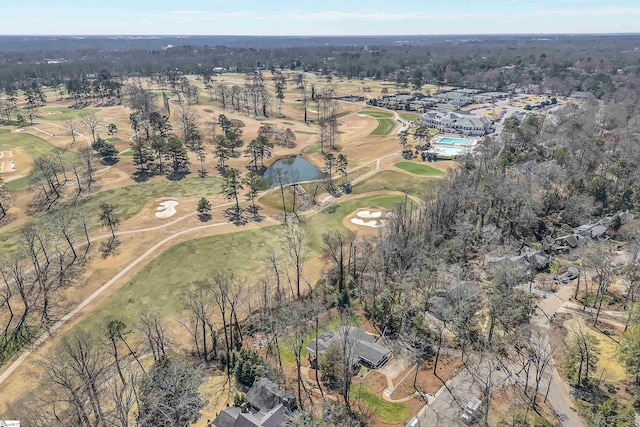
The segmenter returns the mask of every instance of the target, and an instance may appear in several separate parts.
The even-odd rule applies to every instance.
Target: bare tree
[[[293,268],[295,273],[295,290],[297,298],[301,299],[301,282],[304,280],[303,271],[304,264],[308,251],[306,239],[306,234],[303,227],[298,224],[288,224],[285,236],[284,249]]]
[[[92,136],[93,143],[96,143],[96,137],[99,132],[103,127],[103,121],[95,115],[91,115],[81,114],[80,117],[80,121],[82,125]]]
[[[166,351],[167,343],[163,324],[159,316],[156,312],[151,311],[149,312],[138,312],[140,323],[138,327],[144,335],[148,347],[152,354],[155,362],[166,356]]]
[[[69,119],[65,121],[66,126],[69,131],[72,138],[72,144],[75,144],[76,140],[76,136],[78,125],[75,119]]]

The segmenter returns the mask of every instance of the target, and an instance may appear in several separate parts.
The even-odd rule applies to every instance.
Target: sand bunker
[[[372,220],[365,221],[365,220],[358,218],[351,218],[350,220],[353,224],[374,228],[378,228],[379,226],[378,221]]]
[[[12,151],[0,151],[0,158],[11,157],[15,156],[14,155]]]
[[[14,161],[9,161],[11,162],[0,162],[0,173],[7,173],[12,172],[16,170],[16,167]]]
[[[360,210],[362,211],[358,211],[356,215],[361,218],[368,219],[374,219],[381,218],[383,213],[379,211]]]
[[[373,228],[378,228],[382,226],[388,222],[387,218],[390,216],[391,212],[386,212],[375,210],[363,209],[356,212],[355,216],[350,219],[350,222],[356,225],[368,227]]]
[[[156,210],[155,216],[159,218],[164,219],[171,217],[175,215],[176,211],[175,207],[179,205],[179,202],[174,200],[168,200],[160,203]]]

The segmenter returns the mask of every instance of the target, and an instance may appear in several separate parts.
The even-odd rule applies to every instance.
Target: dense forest
[[[611,36],[552,36],[548,37],[500,36],[477,38],[410,38],[403,40],[388,38],[330,38],[274,39],[271,46],[263,40],[264,45],[255,47],[251,38],[212,39],[190,38],[77,39],[27,40],[0,39],[0,87],[21,86],[33,81],[47,85],[57,85],[69,79],[82,79],[101,72],[120,77],[178,73],[211,75],[222,69],[248,73],[256,69],[275,70],[280,69],[308,71],[349,78],[388,79],[402,84],[416,82],[457,85],[490,90],[504,90],[538,84],[542,90],[567,95],[574,91],[588,91],[600,98],[617,84],[637,84],[640,67],[638,49],[640,38],[634,35]],[[24,50],[9,48],[14,43]],[[39,50],[30,49],[37,44]]]

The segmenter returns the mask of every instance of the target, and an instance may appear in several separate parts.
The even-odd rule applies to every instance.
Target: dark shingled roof
[[[343,326],[336,333],[329,337],[319,336],[317,340],[318,352],[320,354],[324,353],[330,344],[336,342],[341,345],[344,343],[349,346],[348,351],[353,357],[352,363],[354,364],[360,361],[364,362],[375,368],[380,367],[388,358],[390,354],[389,350],[375,343],[376,338],[357,327]],[[315,354],[316,339],[312,339],[307,348],[311,354]]]
[[[268,379],[264,378],[255,383],[246,395],[247,401],[253,406],[262,411],[269,411],[282,402],[286,407],[292,405],[295,401],[295,397],[290,393]]]
[[[268,379],[264,378],[255,383],[246,395],[246,399],[250,407],[251,411],[243,412],[241,408],[235,407],[229,407],[220,412],[213,423],[215,427],[278,427],[282,425],[287,417],[295,406],[295,397],[290,393],[280,387]]]

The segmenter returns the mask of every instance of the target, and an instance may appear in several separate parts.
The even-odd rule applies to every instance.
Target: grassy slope
[[[4,151],[16,148],[21,148],[33,158],[37,158],[54,150],[55,147],[50,143],[43,139],[33,135],[24,132],[18,133],[13,133],[7,129],[0,129],[0,150]]]
[[[71,119],[75,119],[79,118],[81,114],[89,115],[94,114],[101,110],[95,108],[75,109],[66,108],[62,107],[58,108],[54,107],[46,107],[39,109],[41,116],[39,119],[44,120],[57,121],[61,121]],[[60,114],[48,114],[51,112],[60,112]]]
[[[384,422],[391,423],[402,423],[411,415],[409,408],[405,404],[392,403],[385,401],[376,395],[374,393],[369,386],[363,384],[361,388],[359,384],[353,384],[350,391],[350,395],[352,399],[358,399],[358,396],[362,402],[373,411],[378,419]]]
[[[394,130],[395,126],[395,122],[392,117],[394,116],[389,113],[378,111],[368,111],[366,110],[361,112],[361,114],[365,114],[369,116],[374,117],[378,122],[378,126],[369,135],[385,136],[390,134]]]
[[[444,173],[440,170],[431,167],[426,165],[413,162],[400,162],[393,165],[396,167],[416,175],[433,177],[440,176]]]
[[[282,226],[269,226],[261,229],[195,239],[175,246],[167,250],[154,260],[132,279],[109,297],[105,303],[90,313],[79,325],[88,329],[92,329],[101,323],[106,316],[111,316],[122,320],[130,324],[135,321],[138,310],[147,307],[156,309],[162,316],[172,316],[181,311],[180,296],[194,281],[205,279],[214,271],[221,269],[233,272],[238,277],[247,278],[253,286],[257,280],[269,247],[279,249],[283,230]],[[398,196],[375,196],[351,200],[332,207],[315,215],[305,223],[310,249],[310,256],[318,255],[321,251],[322,233],[343,227],[342,221],[345,216],[361,207],[374,205],[388,208],[392,208],[403,199]]]
[[[398,191],[417,196],[423,196],[431,187],[437,183],[435,179],[426,177],[412,176],[398,172],[384,170],[357,184],[353,188],[353,194],[359,194],[381,190],[394,191]]]
[[[116,213],[122,221],[130,218],[139,213],[143,207],[149,200],[160,197],[203,197],[219,194],[221,179],[217,177],[209,177],[205,178],[189,178],[178,181],[173,181],[162,179],[136,184],[96,193],[82,200],[74,206],[67,206],[60,209],[84,209],[92,215],[91,228],[94,230],[100,227],[99,221],[97,217],[99,206],[102,202],[113,204],[117,206]],[[20,233],[21,227],[16,227],[0,234],[0,251],[10,250],[14,248]],[[34,221],[40,221],[42,217],[38,217]]]
[[[41,138],[24,132],[18,133],[13,133],[7,129],[0,129],[0,151],[9,150],[19,148],[28,154],[31,158],[35,159],[47,154],[55,149],[54,145]],[[6,183],[6,188],[12,191],[21,190],[25,188],[29,185],[29,178],[25,176],[16,180]],[[67,153],[64,158],[71,158],[76,155],[72,153]]]

